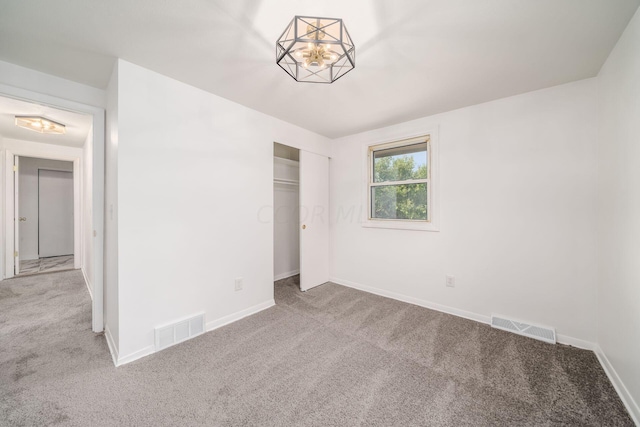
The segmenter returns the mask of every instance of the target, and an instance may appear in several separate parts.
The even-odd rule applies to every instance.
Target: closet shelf
[[[287,159],[279,157],[274,157],[274,162],[279,163],[285,164],[296,167],[299,167],[299,161],[295,160]]]
[[[274,178],[274,183],[278,184],[293,185],[299,185],[299,181],[298,180],[286,179],[278,178]]]

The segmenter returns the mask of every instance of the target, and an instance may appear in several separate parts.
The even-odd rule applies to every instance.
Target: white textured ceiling
[[[75,147],[81,147],[83,146],[92,124],[92,116],[58,109],[47,106],[5,97],[0,97],[0,135],[4,138],[22,140],[59,145]],[[65,125],[66,127],[66,133],[62,135],[43,134],[27,129],[22,128],[15,125],[15,115],[40,116]]]
[[[180,1],[138,0],[0,0],[0,59],[101,88],[105,88],[116,56],[324,135],[336,137],[546,87],[595,76],[639,4],[640,0],[235,0],[184,0]],[[314,15],[343,18],[356,45],[356,69],[332,85],[297,83],[275,64],[275,41],[294,15]]]

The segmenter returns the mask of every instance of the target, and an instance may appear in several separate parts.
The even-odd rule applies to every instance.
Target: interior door
[[[20,226],[19,205],[19,177],[18,173],[19,161],[19,157],[14,155],[14,274],[17,275],[20,273],[20,265],[19,242],[19,230]]]
[[[39,169],[38,174],[38,197],[39,203],[38,208],[39,216],[38,220],[39,226],[39,258],[48,257],[74,254],[74,229],[73,176],[72,172]]]
[[[305,291],[329,281],[329,161],[327,157],[301,150],[300,155],[300,282],[301,291]]]

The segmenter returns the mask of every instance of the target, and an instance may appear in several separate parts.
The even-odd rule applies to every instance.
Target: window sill
[[[435,224],[431,222],[417,222],[397,220],[366,220],[362,223],[362,227],[369,228],[393,229],[423,231],[440,232],[439,227]]]

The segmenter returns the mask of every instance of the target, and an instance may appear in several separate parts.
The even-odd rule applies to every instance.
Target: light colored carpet
[[[276,283],[277,306],[169,349],[115,369],[103,337],[90,332],[90,301],[80,272],[72,271],[0,281],[0,425],[141,426],[510,426],[588,425],[629,426],[633,424],[593,353],[560,345],[553,346],[493,329],[485,325],[332,284],[300,293],[295,277]]]

